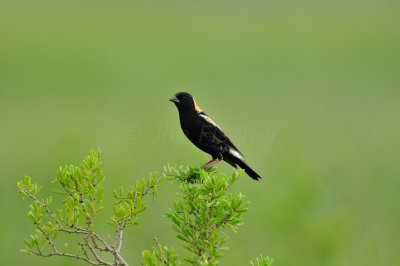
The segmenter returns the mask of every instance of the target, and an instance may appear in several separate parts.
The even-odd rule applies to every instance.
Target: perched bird
[[[242,154],[217,124],[201,110],[194,99],[189,93],[183,92],[178,92],[169,100],[174,103],[178,109],[181,127],[187,138],[196,146],[203,151],[210,154],[213,159],[204,165],[204,170],[222,160],[237,168],[237,166],[241,167],[252,179],[257,180],[262,178],[245,162]]]

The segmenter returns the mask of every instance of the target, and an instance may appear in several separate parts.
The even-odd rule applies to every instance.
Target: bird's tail
[[[261,180],[261,177],[246,163],[243,159],[235,158],[235,163],[240,167],[245,170],[246,173],[253,179],[257,181]]]

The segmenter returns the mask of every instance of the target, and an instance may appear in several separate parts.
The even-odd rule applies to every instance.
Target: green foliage
[[[52,192],[63,195],[60,204],[61,208],[52,208],[52,196],[42,199],[37,198],[42,188],[31,182],[31,177],[25,177],[23,181],[17,183],[19,191],[23,199],[26,197],[32,200],[27,216],[31,219],[36,228],[35,233],[25,240],[26,249],[21,251],[44,257],[57,256],[71,257],[95,265],[128,265],[121,255],[124,229],[128,226],[137,225],[137,215],[146,209],[143,199],[148,195],[156,195],[164,180],[167,179],[178,185],[179,191],[178,199],[174,201],[173,207],[166,213],[166,217],[170,219],[173,228],[177,233],[176,237],[183,242],[183,247],[191,254],[184,259],[192,265],[218,265],[218,260],[222,255],[221,250],[229,248],[224,245],[228,238],[227,231],[237,232],[239,227],[242,223],[242,216],[247,210],[248,202],[244,202],[244,196],[240,193],[232,193],[228,191],[238,179],[241,172],[234,170],[231,176],[217,172],[215,167],[204,171],[203,168],[175,168],[167,166],[164,174],[160,179],[156,173],[151,173],[149,178],[140,180],[130,186],[121,188],[113,191],[114,201],[112,205],[114,214],[107,223],[113,226],[114,237],[110,240],[106,240],[95,231],[95,216],[105,207],[101,205],[104,188],[100,185],[104,177],[101,167],[100,151],[96,153],[92,150],[79,167],[71,165],[58,170],[57,177],[53,182],[61,188]],[[162,246],[155,237],[156,246],[151,250],[142,251],[143,265],[183,265],[175,253],[174,249]],[[79,239],[78,244],[81,252],[69,253],[68,248],[69,244],[64,242],[62,252],[56,239],[59,233],[77,235]],[[270,265],[272,260],[260,256],[256,261],[257,265]]]
[[[154,238],[155,242],[156,240],[157,247],[153,247],[153,251],[151,252],[147,250],[142,251],[143,263],[145,265],[156,265],[160,264],[171,265],[183,265],[183,263],[176,261],[177,257],[173,248],[169,249],[167,246],[163,246],[158,242],[157,238]]]
[[[219,251],[222,247],[226,240],[226,236],[223,234],[222,229],[229,228],[236,232],[242,221],[242,214],[247,211],[246,205],[249,204],[244,202],[244,197],[240,194],[233,194],[228,192],[229,187],[237,180],[240,175],[235,170],[229,178],[225,174],[217,173],[214,168],[206,172],[204,170],[192,169],[192,172],[199,176],[193,183],[185,182],[186,171],[177,171],[175,178],[180,181],[179,188],[181,193],[180,198],[174,202],[174,208],[166,214],[172,221],[174,230],[178,232],[177,237],[185,242],[184,248],[190,251],[194,256],[184,259],[194,264],[199,263],[206,265],[215,263],[221,255]]]
[[[30,236],[31,240],[25,239],[26,249],[21,251],[45,257],[54,256],[65,256],[83,260],[91,264],[113,265],[117,264],[128,265],[120,254],[122,246],[124,228],[128,226],[137,224],[137,214],[145,210],[143,199],[146,195],[156,195],[158,187],[162,184],[162,180],[152,173],[147,180],[143,179],[126,189],[122,187],[118,193],[114,191],[115,200],[113,203],[114,215],[109,223],[114,226],[114,235],[113,240],[107,241],[94,230],[94,219],[97,213],[103,210],[102,201],[104,188],[100,185],[104,177],[101,167],[100,151],[96,152],[92,150],[79,167],[71,165],[58,169],[57,176],[52,182],[59,185],[61,189],[53,191],[64,196],[60,203],[63,208],[51,209],[52,196],[39,200],[38,195],[41,189],[37,184],[33,184],[30,177],[25,177],[23,181],[17,183],[19,191],[23,199],[28,196],[33,202],[29,207],[28,216],[36,227],[36,233]],[[82,238],[78,243],[83,254],[76,254],[68,253],[68,243],[64,244],[62,252],[55,241],[59,232],[78,235]],[[115,261],[107,261],[100,256],[99,251],[111,253]],[[45,251],[49,247],[50,251]]]
[[[274,260],[268,257],[263,257],[261,254],[260,256],[256,258],[256,263],[255,263],[252,261],[250,261],[250,265],[253,266],[268,266],[272,265],[272,264]]]
[[[114,225],[118,228],[121,227],[121,231],[127,225],[137,225],[137,214],[143,212],[146,208],[142,200],[144,196],[149,195],[154,196],[158,191],[158,187],[161,186],[162,182],[157,176],[157,173],[150,173],[148,180],[142,178],[141,182],[138,181],[134,184],[128,187],[125,191],[122,185],[118,193],[115,189],[113,192],[114,199],[113,206],[114,216],[111,217],[111,221],[107,221],[110,225]]]
[[[228,249],[224,245],[228,237],[225,229],[229,229],[237,233],[238,226],[242,224],[242,216],[247,210],[248,202],[244,202],[244,196],[240,193],[230,193],[229,189],[239,177],[240,172],[234,170],[231,176],[226,176],[225,174],[217,172],[215,168],[210,168],[206,171],[201,168],[183,168],[175,169],[171,167],[165,167],[166,176],[167,176],[178,184],[180,193],[178,196],[179,199],[174,201],[174,207],[165,215],[172,221],[172,227],[177,233],[176,237],[183,242],[183,247],[189,251],[190,256],[185,258],[186,261],[194,265],[213,265],[218,264],[218,260],[222,255],[221,250]],[[144,259],[145,265],[154,265],[155,261],[162,262],[162,249],[159,244],[159,250],[154,249],[151,258],[149,250],[144,253]]]

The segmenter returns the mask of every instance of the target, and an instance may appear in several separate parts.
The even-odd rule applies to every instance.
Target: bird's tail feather
[[[235,163],[240,167],[245,170],[246,173],[253,179],[257,181],[258,181],[262,178],[243,160],[238,158],[237,158],[235,158]]]

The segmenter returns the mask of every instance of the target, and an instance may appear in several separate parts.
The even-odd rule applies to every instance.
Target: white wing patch
[[[202,116],[206,121],[215,126],[220,130],[222,131],[222,130],[211,118],[206,115],[202,114],[200,114],[201,118]]]
[[[204,114],[198,114],[202,117],[208,122],[219,129],[220,131],[224,134],[222,130],[211,118]],[[229,153],[235,157],[240,159],[244,159],[243,155],[240,154],[235,148],[231,147],[229,149]],[[229,138],[228,140],[230,141]]]
[[[235,157],[240,159],[244,159],[244,157],[237,151],[232,148],[230,148],[229,151],[229,153]]]

